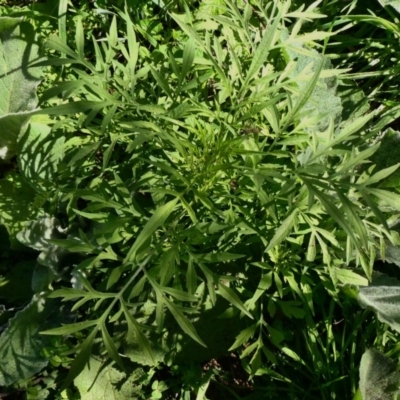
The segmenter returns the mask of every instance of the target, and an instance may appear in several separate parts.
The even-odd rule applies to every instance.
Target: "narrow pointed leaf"
[[[126,306],[124,302],[122,302],[122,307],[127,321],[131,331],[135,334],[135,337],[139,346],[144,352],[149,360],[151,364],[156,365],[156,358],[149,342],[147,338],[143,333],[138,323],[133,317]],[[133,340],[130,337],[129,340]]]
[[[119,355],[114,342],[111,337],[104,322],[101,325],[101,329],[102,333],[103,341],[109,355],[120,367],[123,371],[125,369],[124,365],[120,356]]]
[[[226,286],[219,282],[218,286],[219,292],[222,297],[223,297],[235,307],[237,308],[245,314],[250,318],[253,319],[253,317],[246,308],[236,293],[230,288]]]
[[[69,387],[74,380],[82,371],[85,367],[90,358],[92,346],[97,333],[98,327],[96,327],[86,339],[81,346],[81,350],[72,363],[68,374],[60,390],[62,391]]]
[[[207,347],[207,346],[198,335],[193,325],[184,315],[181,310],[179,310],[177,306],[173,303],[166,299],[165,298],[165,303],[171,313],[183,331],[187,334],[194,340],[200,344],[205,347]]]
[[[82,330],[98,324],[98,320],[88,320],[90,321],[85,321],[66,325],[56,328],[40,332],[40,334],[47,335],[68,335]]]
[[[150,219],[148,221],[140,233],[135,242],[129,251],[124,261],[124,263],[131,261],[135,259],[136,254],[147,241],[155,232],[160,226],[162,226],[174,209],[177,203],[178,199],[172,200],[166,204],[157,209]]]

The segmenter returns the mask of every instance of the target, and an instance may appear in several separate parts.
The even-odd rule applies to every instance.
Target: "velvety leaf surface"
[[[360,368],[360,388],[363,400],[392,400],[395,394],[400,392],[395,388],[397,387],[400,379],[400,375],[398,371],[396,371],[396,366],[392,360],[374,349],[368,349],[362,357]]]
[[[132,371],[128,376],[124,373],[109,365],[104,365],[94,357],[91,357],[88,363],[80,375],[76,378],[74,382],[79,391],[81,396],[81,400],[132,400],[138,398],[141,390],[140,380],[145,378],[145,374],[141,368]]]
[[[19,140],[18,153],[20,154],[19,161],[20,170],[28,182],[38,191],[45,191],[52,183],[57,170],[57,166],[64,154],[62,147],[65,141],[65,137],[58,137],[51,132],[51,128],[43,123],[31,122],[28,128]]]
[[[31,68],[28,64],[39,59],[39,48],[35,41],[35,36],[32,25],[26,22],[21,22],[21,20],[7,17],[2,17],[0,20],[0,93],[0,159],[9,159],[15,154],[16,150],[17,138],[30,116],[29,112],[35,109],[37,105],[36,89],[39,82],[41,71],[40,67]]]
[[[381,5],[385,7],[388,6],[389,6],[393,7],[396,11],[400,13],[400,1],[398,0],[378,0]]]
[[[333,76],[326,78],[319,78],[317,84],[313,90],[311,95],[303,107],[300,114],[308,116],[307,118],[315,117],[315,123],[308,126],[308,128],[315,128],[321,131],[327,130],[331,118],[336,122],[340,121],[342,112],[342,106],[340,97],[336,95],[336,90],[338,85],[337,78]],[[295,67],[289,76],[296,81],[300,94],[307,86],[309,80],[305,80],[303,74],[306,69],[310,70],[306,73],[310,76],[317,70],[319,63],[323,62],[322,71],[333,68],[330,60],[313,49],[308,48],[300,42],[293,41],[285,48],[283,52],[288,61],[296,61]],[[284,44],[289,38],[289,32],[284,28],[281,39]]]
[[[0,337],[0,386],[8,386],[21,379],[25,379],[30,377],[44,368],[47,364],[48,360],[42,356],[41,351],[48,339],[38,334],[42,325],[48,317],[51,309],[42,298],[35,297],[31,303],[23,310],[17,313],[14,318],[10,320],[9,325]]]

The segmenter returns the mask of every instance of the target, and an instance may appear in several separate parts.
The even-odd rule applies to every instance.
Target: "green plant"
[[[170,3],[159,16],[151,14],[156,6],[147,2],[136,14],[128,3],[125,9],[102,9],[100,22],[85,9],[76,15],[74,44],[66,31],[67,16],[59,16],[60,36],[51,36],[46,43],[48,60],[33,65],[57,67],[61,81],[43,91],[37,116],[18,141],[19,175],[37,196],[37,213],[18,235],[19,242],[39,252],[38,263],[31,271],[33,296],[46,307],[66,307],[61,327],[41,326],[40,346],[61,372],[55,384],[60,394],[74,383],[82,399],[99,396],[98,391],[117,398],[140,398],[147,389],[149,398],[167,398],[173,391],[188,400],[193,392],[200,399],[204,398],[217,382],[217,372],[204,373],[198,365],[236,351],[258,394],[271,399],[286,393],[293,398],[336,399],[357,392],[357,365],[366,346],[377,344],[381,328],[370,312],[357,309],[355,286],[365,287],[373,276],[373,261],[400,242],[388,219],[399,211],[400,196],[379,186],[398,168],[398,164],[374,167],[369,161],[379,154],[379,141],[374,141],[385,125],[375,119],[380,110],[370,112],[361,89],[357,90],[345,63],[335,70],[326,52],[336,37],[326,29],[310,30],[323,16],[316,7],[328,7],[329,2],[317,2],[296,9],[289,1],[259,2],[206,1],[199,5]],[[187,366],[193,374],[178,372],[184,383],[179,387],[157,376],[157,367]],[[3,384],[9,385],[43,369],[45,361],[20,376],[15,374]],[[7,347],[3,362],[19,364],[22,359]],[[65,338],[65,346],[49,346],[49,334]],[[0,340],[9,344],[13,321]],[[334,328],[343,314],[347,331]],[[359,326],[367,327],[359,337],[357,331]],[[110,26],[106,34],[97,27]],[[43,114],[53,118],[40,121]]]

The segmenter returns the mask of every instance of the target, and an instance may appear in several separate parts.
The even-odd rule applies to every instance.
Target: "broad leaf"
[[[128,374],[123,373],[111,365],[105,365],[95,358],[91,357],[88,363],[77,378],[73,381],[79,391],[81,400],[132,400],[141,398],[142,393],[140,382],[145,376],[145,372],[140,368],[138,368]]]
[[[374,349],[368,349],[362,356],[360,368],[360,381],[359,385],[363,400],[393,400],[400,392],[397,388],[400,382],[400,374],[396,369],[395,363],[389,358]]]
[[[17,140],[18,136],[30,118],[30,112],[36,108],[37,104],[36,88],[40,81],[41,69],[40,67],[29,68],[30,63],[39,59],[39,48],[35,41],[35,36],[32,25],[27,22],[23,22],[19,19],[6,17],[0,17],[0,90],[1,94],[0,99],[0,159],[9,159],[16,154],[17,148]]]
[[[0,386],[8,386],[21,379],[26,379],[39,372],[47,365],[48,361],[41,352],[48,339],[38,334],[40,329],[48,318],[51,311],[51,307],[46,302],[43,298],[35,297],[31,303],[23,310],[17,313],[14,318],[10,320],[9,325],[0,337]]]
[[[374,310],[377,314],[379,320],[390,325],[394,329],[400,332],[400,281],[397,280],[386,275],[375,273],[371,285],[366,287],[362,287],[359,289],[358,300],[362,307],[368,307]]]
[[[399,14],[400,12],[400,1],[398,0],[378,0],[380,4],[384,7],[389,6],[393,7]]]
[[[316,129],[321,132],[327,129],[331,119],[337,122],[341,119],[342,107],[340,97],[336,95],[337,79],[334,75],[326,78],[319,78],[317,83],[307,101],[302,108],[301,115],[306,115],[308,118],[315,117],[315,124],[309,124],[308,129]],[[289,33],[287,29],[281,30],[281,39],[283,46],[283,53],[287,62],[296,61],[295,69],[290,73],[290,77],[295,80],[298,86],[300,95],[296,97],[300,98],[302,93],[307,86],[309,79],[304,79],[304,72],[312,63],[312,68],[309,72],[311,74],[317,70],[318,66],[322,63],[323,70],[328,70],[332,69],[332,64],[328,58],[320,54],[316,50],[306,47],[301,40],[301,36],[294,38],[289,37]]]
[[[18,147],[18,151],[20,155],[18,159],[19,163],[20,171],[25,178],[37,191],[46,191],[48,187],[53,185],[58,164],[64,156],[63,145],[65,141],[65,137],[59,137],[51,133],[51,128],[44,124],[36,122],[32,122],[28,128],[19,140]]]

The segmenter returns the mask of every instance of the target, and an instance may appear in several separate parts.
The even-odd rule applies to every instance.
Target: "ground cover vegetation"
[[[1,0],[0,13],[0,397],[10,399],[340,399],[394,399],[399,395],[400,270],[400,152],[398,76],[400,2],[395,0],[303,1],[275,0],[121,0],[75,1],[57,0],[30,2]]]

